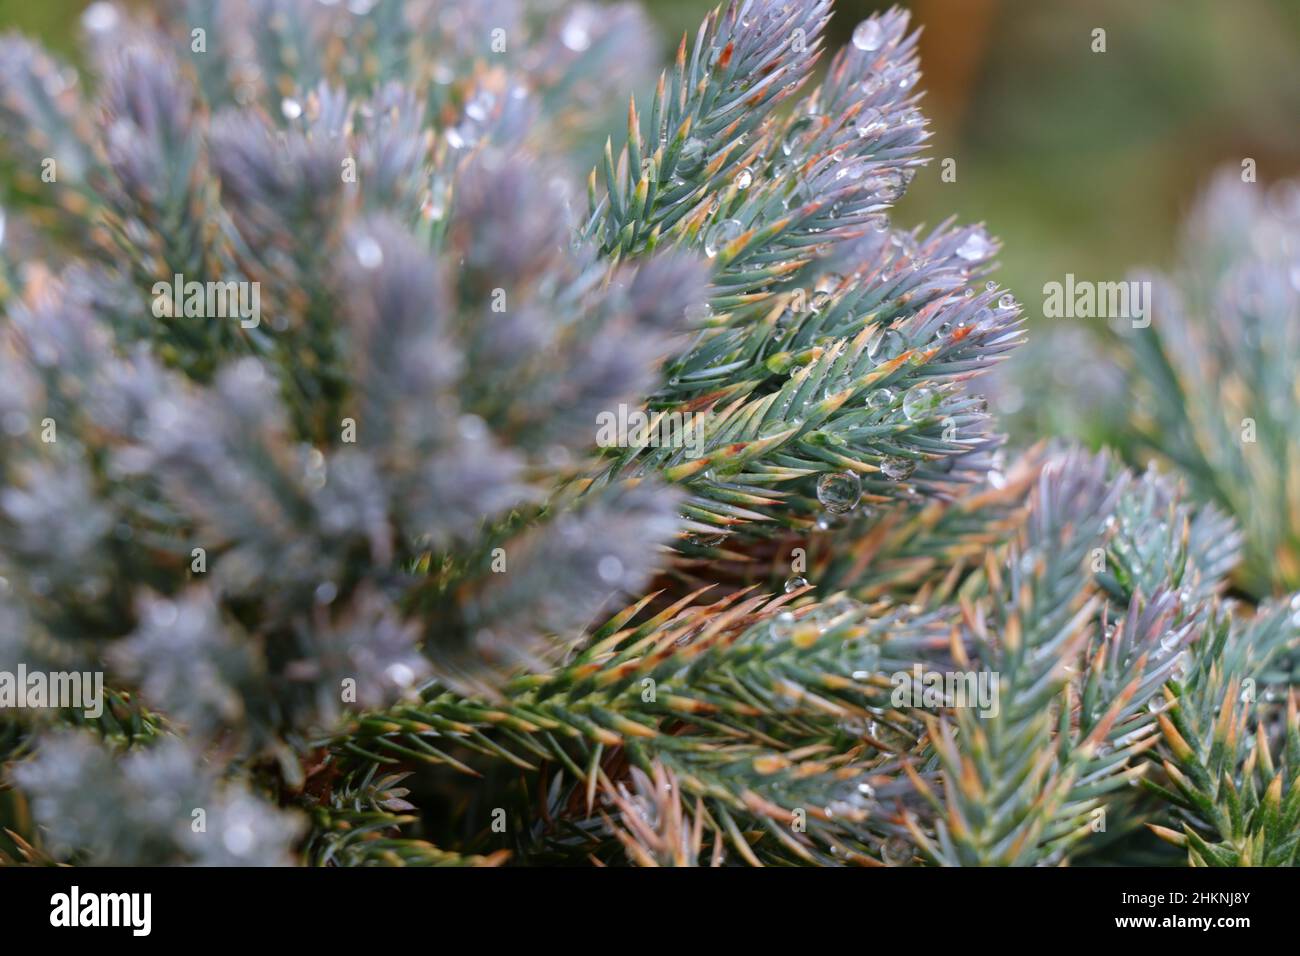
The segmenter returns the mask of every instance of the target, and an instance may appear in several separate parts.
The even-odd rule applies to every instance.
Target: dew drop
[[[873,108],[867,108],[859,117],[856,124],[857,135],[861,138],[866,138],[881,132],[885,127],[880,110]]]
[[[166,600],[160,600],[151,605],[148,612],[151,623],[164,627],[169,627],[175,624],[179,616],[178,610],[175,604]]]
[[[860,477],[855,472],[845,471],[845,472],[822,475],[817,482],[816,494],[819,501],[831,514],[844,514],[856,507],[860,499],[862,490]]]
[[[702,165],[704,157],[704,143],[697,138],[691,137],[684,143],[678,157],[678,166],[679,170],[689,175],[697,170]]]
[[[459,150],[471,145],[473,136],[465,125],[459,126],[449,127],[446,131],[446,139],[448,144],[452,149]]]
[[[707,302],[703,303],[694,303],[686,307],[684,311],[684,316],[688,322],[694,323],[698,323],[706,321],[714,314],[711,305]]]
[[[863,51],[873,51],[880,48],[883,38],[883,32],[879,22],[874,19],[869,19],[860,23],[853,32],[852,39],[854,46]]]
[[[363,236],[356,241],[354,248],[354,252],[360,265],[367,270],[373,270],[383,263],[383,253],[381,247],[375,239],[369,236]]]
[[[902,178],[896,171],[890,170],[870,179],[865,185],[874,193],[875,202],[894,202],[901,197],[904,186]]]
[[[795,615],[791,612],[787,611],[783,611],[774,618],[772,624],[772,631],[774,636],[778,638],[783,638],[789,635],[796,623]]]
[[[242,857],[248,854],[257,842],[252,828],[247,822],[237,821],[222,829],[222,842],[227,851],[234,856]]]
[[[939,396],[935,389],[925,385],[916,385],[909,389],[904,396],[902,405],[905,416],[912,421],[920,421],[934,415],[939,403]]]
[[[917,463],[912,459],[896,456],[892,456],[882,459],[880,466],[881,473],[890,481],[904,481],[914,473]]]
[[[421,213],[424,218],[429,221],[440,221],[444,216],[446,211],[443,203],[432,195],[428,195],[425,199],[421,207]]]
[[[465,107],[465,115],[470,119],[480,123],[487,119],[490,102],[490,98],[484,98],[471,100]]]
[[[806,579],[800,576],[791,576],[785,581],[784,588],[785,593],[789,594],[807,586],[808,583]]]
[[[724,542],[726,538],[726,534],[695,534],[687,537],[687,540],[692,544],[704,548],[710,548],[715,547]]]
[[[892,866],[903,866],[909,861],[911,856],[910,847],[906,840],[897,837],[887,840],[881,847],[881,860]]]
[[[991,251],[992,246],[982,229],[976,229],[970,233],[962,243],[956,248],[956,256],[968,261],[977,261],[986,258]]]
[[[82,24],[90,33],[105,33],[115,28],[120,18],[119,12],[112,3],[106,2],[96,2],[87,7],[82,15]]]
[[[303,110],[302,105],[295,99],[291,97],[286,97],[282,99],[280,106],[282,114],[286,119],[291,120],[297,119],[302,116]]]
[[[900,333],[893,329],[884,329],[877,332],[870,340],[867,347],[868,357],[877,365],[898,357],[905,350],[905,344]]]
[[[735,178],[735,185],[738,190],[747,190],[753,181],[753,175],[750,168],[744,167],[739,172]]]
[[[574,52],[583,52],[591,46],[591,36],[588,28],[586,14],[581,10],[575,10],[564,24],[561,31],[561,41],[565,47]]]
[[[622,561],[615,555],[606,555],[600,558],[597,567],[597,574],[604,583],[611,585],[619,584],[623,579],[625,571]]]
[[[716,224],[710,231],[706,240],[704,249],[705,253],[709,258],[713,258],[723,249],[743,233],[743,226],[737,219],[728,219]]]

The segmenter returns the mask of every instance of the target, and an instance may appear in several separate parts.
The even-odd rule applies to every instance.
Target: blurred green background
[[[922,32],[923,103],[934,133],[931,165],[917,177],[897,214],[900,224],[934,223],[954,213],[963,221],[983,221],[1005,242],[998,279],[1018,293],[1036,323],[1045,281],[1060,281],[1066,272],[1098,282],[1121,278],[1132,266],[1170,264],[1177,223],[1215,166],[1254,158],[1261,182],[1297,175],[1300,164],[1300,0],[915,0],[907,4]],[[74,49],[77,18],[86,0],[0,0],[0,29],[24,29],[67,54]],[[647,0],[646,7],[661,26],[665,60],[681,31],[693,28],[711,4],[702,0]],[[866,0],[838,0],[832,31],[832,47],[846,41],[858,19],[891,4]],[[956,182],[941,182],[939,159],[956,159]],[[1093,29],[1106,30],[1106,53],[1093,53]]]

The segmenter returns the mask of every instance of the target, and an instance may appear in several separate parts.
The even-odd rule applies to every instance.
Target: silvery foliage
[[[82,21],[91,69],[81,76],[20,36],[0,39],[0,164],[14,186],[0,250],[0,661],[107,669],[109,685],[133,687],[186,741],[116,757],[84,738],[38,740],[37,756],[14,773],[58,849],[100,862],[284,862],[300,821],[203,768],[212,753],[239,773],[270,756],[293,784],[312,734],[336,726],[347,711],[388,705],[432,678],[491,694],[500,674],[560,657],[606,605],[644,586],[677,526],[676,496],[659,482],[612,483],[566,503],[552,497],[589,459],[595,411],[649,394],[688,304],[701,298],[705,272],[694,256],[669,254],[637,265],[611,266],[572,238],[576,223],[564,168],[563,138],[583,133],[563,96],[591,102],[606,82],[635,83],[647,62],[644,16],[633,7],[563,9],[550,2],[321,4],[307,0],[172,3],[158,20],[133,18],[114,4],[92,4]],[[257,291],[261,314],[194,314],[154,288],[174,279]],[[467,37],[484,39],[503,28],[504,50],[489,68]],[[188,834],[193,806],[209,810],[207,835]]]

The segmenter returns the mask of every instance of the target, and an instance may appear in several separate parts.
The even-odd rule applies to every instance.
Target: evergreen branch
[[[627,142],[616,165],[611,140],[606,142],[603,169],[605,196],[599,202],[592,190],[592,217],[587,229],[608,254],[654,248],[660,236],[701,206],[740,164],[746,139],[795,91],[815,63],[823,29],[829,18],[829,0],[792,4],[769,0],[731,0],[705,17],[692,48],[683,35],[673,72],[661,74],[650,117],[648,138],[643,132],[634,102],[629,109]]]
[[[1004,545],[1023,524],[1028,493],[1046,460],[1041,447],[1018,458],[1005,474],[995,469],[984,485],[952,485],[950,495],[934,498],[913,509],[878,508],[874,502],[843,512],[843,500],[824,505],[814,499],[798,502],[810,509],[820,505],[823,509],[814,522],[800,521],[800,531],[742,542],[733,537],[696,533],[676,543],[678,555],[665,579],[675,594],[710,585],[734,588],[757,584],[775,592],[801,578],[818,582],[819,591],[831,595],[841,588],[858,600],[885,607],[891,602],[934,610],[952,601],[968,580],[980,577],[986,550]]]
[[[1103,857],[1142,822],[1201,862],[1295,862],[1299,739],[1294,692],[1279,736],[1276,694],[1297,675],[1300,597],[1247,614],[1222,598],[1231,574],[1261,597],[1294,577],[1292,449],[1294,283],[1275,240],[1290,233],[1225,188],[1197,225],[1185,295],[1166,285],[1137,354],[1152,386],[1126,450],[1154,444],[1187,470],[1199,507],[1154,472],[1134,480],[1101,457],[1033,450],[1008,470],[976,379],[1022,343],[1019,304],[987,279],[1000,245],[980,226],[903,229],[888,218],[924,158],[915,37],[899,9],[863,21],[812,88],[831,0],[731,0],[712,12],[589,178],[586,214],[577,222],[561,153],[595,121],[603,88],[637,77],[650,55],[637,8],[507,2],[319,4],[311,0],[176,0],[157,16],[127,17],[101,5],[85,22],[91,120],[66,69],[21,39],[0,39],[0,176],[17,203],[0,235],[0,664],[104,670],[112,688],[97,719],[66,710],[0,723],[6,859],[34,864],[595,865],[1029,864]],[[207,298],[212,283],[264,292],[265,313],[236,316]],[[604,418],[625,407],[645,414],[644,433],[605,440]],[[997,693],[977,706],[933,679],[954,676]],[[179,303],[153,289],[179,277],[205,290]],[[1215,311],[1227,328],[1194,329],[1185,318]],[[1237,415],[1259,424],[1259,441],[1237,440]],[[1248,713],[1232,697],[1258,686],[1263,701]]]
[[[1019,311],[1012,297],[992,285],[977,296],[965,283],[981,275],[998,247],[980,228],[890,233],[883,212],[902,194],[925,134],[911,89],[918,76],[905,14],[893,11],[859,26],[862,40],[837,54],[827,80],[785,120],[752,109],[714,145],[672,129],[676,114],[656,101],[651,126],[661,130],[663,148],[650,158],[633,108],[628,146],[616,165],[607,147],[604,196],[591,189],[593,218],[587,230],[615,261],[670,241],[702,249],[715,265],[710,304],[691,306],[700,329],[687,349],[667,364],[668,384],[651,400],[652,430],[677,413],[702,416],[697,444],[632,444],[611,462],[607,475],[661,472],[694,494],[687,512],[703,534],[727,533],[758,520],[800,521],[783,482],[809,487],[819,475],[845,469],[875,502],[983,478],[992,446],[983,399],[965,393],[965,383],[1019,342]],[[717,63],[680,107],[689,117],[708,116],[717,72],[725,83],[751,41],[780,49],[782,36],[766,26],[759,5],[740,4],[705,22],[689,74],[696,76],[699,52],[717,32]],[[679,155],[700,151],[701,169],[678,170]],[[752,72],[733,82],[766,90],[768,80]],[[728,45],[733,13],[739,16],[745,40]],[[683,46],[678,70],[687,71]]]
[[[1098,579],[1104,589],[1117,600],[1129,601],[1137,594],[1151,594],[1163,587],[1181,587],[1180,601],[1188,607],[1204,603],[1221,592],[1240,558],[1242,536],[1232,520],[1213,506],[1193,507],[1179,488],[1150,468],[1139,480],[1130,483],[1115,512],[1115,530],[1106,553],[1105,568]]]
[[[1049,464],[1037,486],[1026,525],[1004,568],[988,567],[995,602],[990,606],[966,603],[962,610],[983,666],[1001,686],[996,713],[959,706],[951,719],[931,719],[930,741],[944,774],[942,798],[927,786],[920,789],[943,815],[935,821],[933,839],[911,824],[923,850],[936,861],[951,865],[1020,865],[1048,857],[1055,842],[1067,845],[1077,832],[1077,818],[1087,804],[1077,801],[1086,763],[1115,722],[1125,698],[1112,703],[1087,734],[1076,740],[1069,731],[1071,663],[1081,658],[1099,601],[1082,569],[1090,546],[1103,538],[1104,524],[1123,485],[1108,481],[1106,459],[1072,456]]]
[[[602,777],[602,793],[619,816],[616,821],[603,814],[603,821],[624,847],[631,863],[643,866],[698,866],[706,857],[712,866],[720,865],[725,847],[724,837],[715,821],[710,827],[710,849],[704,846],[706,810],[702,798],[697,798],[692,811],[684,808],[677,778],[660,764],[654,763],[650,776],[636,767],[631,768],[631,790],[623,782],[616,785]]]
[[[416,809],[403,798],[410,792],[400,785],[407,774],[389,774],[377,777],[373,769],[361,779],[349,782],[330,793],[327,804],[314,803],[308,808],[313,818],[313,831],[305,851],[308,860],[316,866],[498,866],[509,857],[504,851],[487,856],[465,855],[441,849],[426,841],[399,837],[400,827],[418,819],[405,813]]]
[[[1152,825],[1153,832],[1169,842],[1187,848],[1190,866],[1295,866],[1300,840],[1297,830],[1300,825],[1300,731],[1294,687],[1288,691],[1285,716],[1277,733],[1271,731],[1266,720],[1251,716],[1253,694],[1243,690],[1239,678],[1227,679],[1221,669],[1211,667],[1197,696],[1217,703],[1218,716],[1184,707],[1183,699],[1173,700],[1170,712],[1160,718],[1165,757],[1163,766],[1168,783],[1155,789],[1179,810],[1182,832]]]
[[[919,646],[935,638],[935,623],[866,619],[852,602],[780,612],[781,602],[737,595],[716,605],[692,608],[671,607],[634,628],[605,629],[575,660],[544,677],[521,678],[503,688],[504,702],[477,701],[431,688],[421,704],[362,719],[333,745],[347,767],[349,754],[369,765],[410,760],[472,772],[469,753],[534,770],[549,761],[568,768],[575,786],[587,787],[606,752],[619,752],[648,774],[657,761],[676,775],[685,791],[705,800],[715,813],[774,821],[784,828],[772,840],[817,853],[790,823],[803,819],[809,833],[852,857],[867,852],[851,825],[865,822],[872,789],[865,776],[870,767],[883,765],[900,743],[913,738],[915,723],[889,707],[882,672],[907,666]],[[842,744],[856,737],[862,741],[846,752]]]
[[[1300,295],[1290,275],[1291,260],[1285,250],[1296,241],[1294,199],[1270,204],[1235,172],[1225,171],[1214,182],[1185,228],[1181,269],[1176,275],[1152,280],[1151,325],[1124,334],[1131,358],[1131,385],[1139,403],[1134,429],[1115,437],[1134,451],[1152,449],[1179,465],[1200,498],[1217,504],[1233,516],[1244,532],[1244,561],[1236,575],[1240,585],[1259,598],[1300,587],[1300,526],[1296,525],[1300,490],[1295,478],[1300,449],[1290,356],[1296,354]]]

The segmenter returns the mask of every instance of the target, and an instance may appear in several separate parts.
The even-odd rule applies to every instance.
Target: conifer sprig
[[[701,416],[702,448],[629,447],[611,465],[610,474],[660,473],[691,488],[689,515],[704,538],[777,516],[788,524],[805,517],[787,484],[809,485],[835,469],[853,472],[869,499],[883,501],[914,490],[927,494],[984,476],[994,447],[983,398],[968,392],[966,383],[1019,343],[1019,308],[1009,293],[968,287],[985,273],[998,247],[981,229],[891,230],[887,213],[921,163],[918,153],[926,135],[913,88],[919,75],[906,16],[898,10],[864,22],[853,43],[836,55],[826,79],[785,117],[771,109],[799,80],[743,66],[782,53],[802,71],[817,51],[822,4],[810,4],[796,25],[787,4],[756,2],[722,6],[705,21],[688,62],[684,42],[672,91],[663,81],[645,137],[633,107],[627,147],[616,162],[607,147],[602,193],[593,171],[591,234],[615,260],[670,241],[700,250],[714,263],[710,302],[694,307],[699,329],[691,344],[667,363],[668,382],[651,401],[651,410]],[[751,101],[731,124],[727,98],[719,108],[719,86]]]
[[[650,58],[638,9],[559,3],[175,1],[164,16],[133,17],[99,3],[88,20],[85,81],[19,38],[0,39],[0,594],[0,667],[79,668],[106,673],[105,711],[3,712],[3,860],[32,863],[404,865],[859,865],[1059,863],[1115,850],[1097,824],[1128,834],[1146,823],[1198,863],[1295,861],[1295,598],[1248,611],[1224,597],[1243,545],[1253,594],[1287,583],[1286,530],[1242,519],[1247,492],[1212,493],[1228,474],[1289,507],[1282,467],[1206,450],[1203,398],[1151,413],[1207,508],[1156,472],[1131,477],[1103,457],[1039,446],[1008,464],[976,382],[1023,340],[1020,305],[987,277],[1001,246],[979,226],[903,227],[889,217],[924,158],[915,35],[898,9],[864,21],[815,82],[831,0],[731,0],[711,13],[590,176],[585,211],[566,178],[566,155],[599,120],[606,86],[632,86]],[[1247,290],[1232,356],[1276,402],[1281,362],[1258,354],[1291,301],[1272,259],[1222,281]],[[696,441],[601,440],[599,420],[617,409],[644,413],[650,431],[690,415]],[[933,692],[933,678],[985,681],[993,702]],[[1182,346],[1152,340],[1145,345],[1173,381]],[[214,305],[231,287],[262,296],[246,315]],[[1232,703],[1251,680],[1264,691],[1256,711]],[[1285,461],[1284,427],[1270,420],[1267,443]]]

